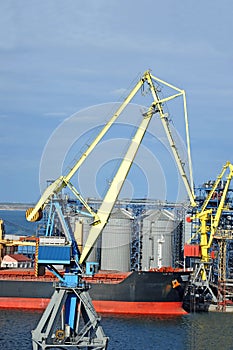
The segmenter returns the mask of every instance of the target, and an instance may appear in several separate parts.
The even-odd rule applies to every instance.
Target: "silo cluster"
[[[149,210],[142,214],[138,217],[134,217],[130,210],[122,208],[115,208],[112,213],[100,237],[87,260],[90,262],[98,262],[100,270],[128,271],[132,270],[133,262],[137,256],[139,264],[134,264],[138,270],[145,270],[156,269],[165,266],[174,266],[176,258],[181,256],[181,251],[182,233],[181,221],[177,219],[172,211],[164,209]],[[76,240],[81,251],[87,238],[92,220],[93,219],[82,214],[78,214],[73,221],[72,226]],[[138,239],[135,240],[135,219],[138,224]]]

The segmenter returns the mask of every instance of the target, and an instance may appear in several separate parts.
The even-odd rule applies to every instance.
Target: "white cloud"
[[[111,94],[117,97],[121,97],[127,94],[125,93],[128,93],[128,90],[124,88],[118,88],[120,89],[116,89],[111,92]]]
[[[46,117],[59,118],[63,118],[67,116],[68,115],[64,112],[49,112],[42,114]]]

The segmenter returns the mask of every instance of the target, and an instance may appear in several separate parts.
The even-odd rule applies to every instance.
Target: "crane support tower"
[[[47,266],[59,279],[52,298],[37,327],[32,333],[33,350],[54,348],[65,349],[106,349],[108,341],[101,327],[88,293],[88,287],[82,279],[85,269],[84,265],[95,243],[106,225],[113,208],[145,134],[154,115],[159,117],[163,126],[178,168],[189,196],[192,207],[196,205],[195,201],[192,176],[192,170],[186,100],[184,91],[153,76],[150,71],[146,71],[111,118],[67,175],[61,176],[47,188],[34,208],[29,208],[26,212],[26,219],[33,222],[38,221],[42,218],[43,211],[50,203],[54,206],[62,228],[62,234],[59,239],[51,234],[39,238],[36,261],[39,266]],[[142,113],[142,119],[131,141],[128,149],[122,161],[97,212],[93,211],[79,192],[71,183],[71,179],[83,163],[137,93],[146,85],[152,97],[152,101],[146,113]],[[82,252],[79,251],[77,243],[62,210],[59,200],[59,194],[67,185],[75,196],[85,207],[93,218],[89,234],[83,248]],[[178,97],[182,96],[188,155],[189,177],[185,174],[184,164],[180,156],[173,137],[167,116],[163,108],[165,103]],[[160,98],[156,84],[163,84],[175,91],[171,96]],[[64,265],[66,270],[62,276],[56,269],[56,265]]]
[[[207,311],[211,303],[218,305],[218,301],[224,297],[222,293],[226,274],[226,239],[233,239],[233,235],[232,230],[223,229],[220,224],[222,215],[232,215],[232,208],[228,207],[230,205],[228,196],[233,174],[233,165],[228,161],[223,167],[218,177],[212,184],[200,209],[196,209],[192,216],[188,218],[188,222],[193,222],[195,227],[194,231],[195,233],[191,240],[195,243],[192,245],[186,245],[184,249],[184,255],[187,257],[192,256],[195,260],[195,268],[188,287],[186,295],[187,299],[184,303],[184,307],[189,311]],[[215,258],[215,253],[213,249],[213,243],[214,239],[218,243],[219,247],[218,256],[218,280],[216,283],[213,272],[213,261]]]

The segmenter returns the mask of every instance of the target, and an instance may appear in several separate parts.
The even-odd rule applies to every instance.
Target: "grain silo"
[[[131,214],[126,210],[122,208],[117,208],[119,209],[114,209],[102,233],[101,254],[101,269],[105,270],[130,271],[130,246],[132,231],[132,226],[133,218]]]
[[[159,268],[163,266],[172,266],[173,264],[174,234],[180,234],[179,229],[179,222],[175,219],[174,214],[170,211],[164,209],[160,210],[151,210],[147,212],[142,216],[141,221],[141,234],[142,244],[141,251],[142,255],[141,266],[143,270],[148,270],[152,268]]]
[[[92,221],[93,223],[93,217],[88,216],[85,214],[80,213],[76,215],[75,216],[72,221],[72,231],[74,232],[74,236],[78,246],[80,253],[81,253],[87,239],[91,226]],[[97,241],[92,250],[86,261],[93,262],[98,262],[99,264],[98,249],[98,241]]]

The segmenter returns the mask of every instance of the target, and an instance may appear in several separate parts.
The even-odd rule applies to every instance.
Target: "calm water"
[[[213,349],[220,350],[224,349],[229,350],[233,350],[233,314],[211,313],[206,314],[192,314],[174,318],[128,317],[107,316],[103,315],[101,323],[105,333],[110,339],[108,350],[146,350],[153,349],[166,350],[170,349],[179,350],[204,350]],[[31,330],[35,328],[41,316],[41,312],[36,312],[5,310],[0,310],[0,350],[32,350],[31,335]],[[5,219],[7,233],[18,234],[31,234],[36,227],[26,221],[24,211],[0,211],[0,218]]]
[[[5,230],[7,234],[26,235],[35,235],[37,224],[35,223],[28,222],[25,217],[25,211],[23,210],[14,211],[8,210],[0,210],[0,218],[4,220],[4,222]]]
[[[233,324],[233,314],[224,314],[211,313],[207,314],[193,314],[175,318],[165,318],[133,317],[135,318],[102,316],[101,323],[104,329],[105,334],[110,338],[108,350],[145,350],[153,349],[166,350],[171,349],[178,350],[201,350],[214,349],[219,350],[224,349],[228,350],[233,349],[233,336],[232,332]],[[0,349],[9,350],[32,350],[31,337],[31,331],[36,325],[41,315],[41,313],[4,310],[0,310]]]

